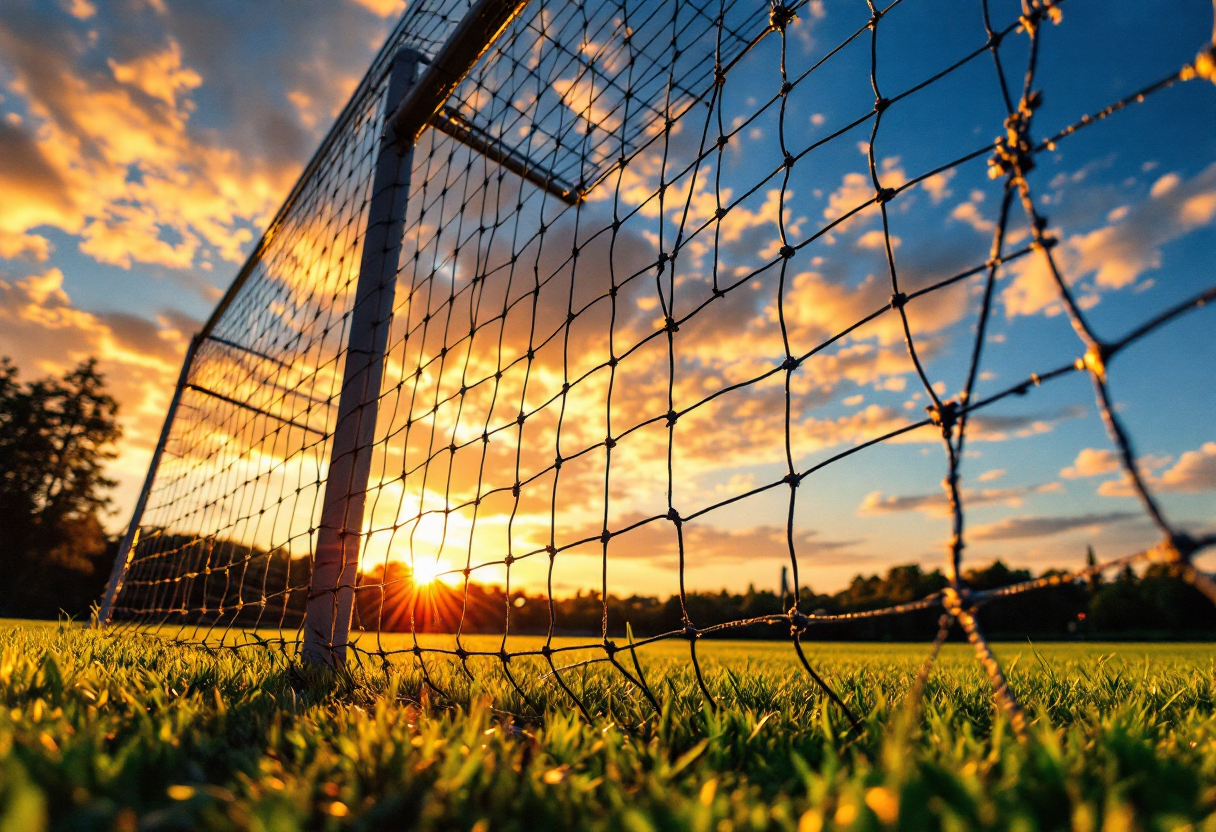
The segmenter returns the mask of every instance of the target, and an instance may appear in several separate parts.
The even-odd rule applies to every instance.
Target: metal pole
[[[196,351],[202,339],[196,334],[189,343],[158,442],[151,458],[143,486],[134,508],[130,522],[119,547],[95,625],[103,626],[109,623],[112,616],[114,603],[121,589],[130,565],[134,547],[137,541],[142,518],[169,436]]]
[[[340,666],[345,661],[359,560],[360,545],[384,357],[389,332],[413,161],[413,141],[400,142],[387,123],[374,173],[373,188],[347,346],[343,378],[305,616],[303,658],[310,663]],[[389,80],[387,112],[391,113],[414,85],[422,55],[412,49],[397,53]]]
[[[457,87],[497,38],[524,9],[529,0],[477,0],[461,20],[433,60],[425,74],[396,108],[388,120],[396,139],[403,144],[412,144],[448,100]]]
[[[526,157],[508,146],[501,140],[488,135],[484,131],[465,120],[460,114],[445,107],[432,119],[431,126],[451,137],[524,179],[545,190],[566,204],[571,206],[577,204],[581,198],[579,188],[564,182],[555,175],[534,164]]]

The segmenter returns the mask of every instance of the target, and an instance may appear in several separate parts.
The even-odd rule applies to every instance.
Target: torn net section
[[[967,634],[1016,728],[1025,720],[981,631],[976,612],[990,601],[1156,558],[1172,565],[1216,602],[1216,586],[1191,563],[1216,537],[1190,537],[1169,521],[1141,471],[1107,385],[1111,363],[1130,346],[1216,297],[1216,286],[1149,317],[1114,340],[1100,340],[1059,259],[1027,176],[1041,154],[1184,81],[1212,76],[1210,54],[1045,137],[1031,129],[1042,100],[1038,50],[1060,15],[1057,2],[975,3],[973,42],[922,77],[888,83],[880,45],[904,1],[864,7],[850,36],[796,59],[796,25],[819,14],[818,5],[705,2],[532,3],[461,85],[443,112],[575,196],[575,205],[527,182],[446,133],[427,131],[417,145],[366,507],[356,619],[358,655],[428,664],[443,657],[495,667],[514,683],[513,660],[539,660],[579,709],[586,706],[565,677],[575,665],[610,663],[655,704],[639,668],[626,669],[615,640],[628,622],[609,617],[615,570],[630,560],[669,552],[682,626],[631,643],[684,639],[705,697],[713,699],[696,659],[699,640],[760,624],[783,627],[813,682],[848,711],[806,658],[801,641],[825,623],[941,609],[937,648],[955,623]],[[337,390],[346,316],[383,111],[379,86],[366,81],[255,259],[255,270],[200,351],[117,610],[131,623],[175,626],[174,636],[245,647],[251,628],[299,626]],[[1160,545],[1079,571],[985,592],[970,590],[962,574],[967,496],[959,475],[976,415],[1077,373],[1086,374],[1129,486],[1160,533]],[[945,590],[910,604],[836,617],[804,608],[801,589],[815,558],[798,524],[800,488],[822,471],[920,431],[940,435],[951,533]],[[760,502],[781,503],[793,588],[784,611],[704,627],[688,607],[684,575],[709,534],[729,534],[711,521]],[[814,455],[803,413],[851,337],[874,325],[891,327],[927,403],[927,415],[874,422],[841,450]],[[997,281],[1015,264],[1034,260],[1051,276],[1057,302],[1075,330],[1080,356],[979,394]],[[890,225],[899,206],[960,170],[980,168],[995,185],[999,209],[986,246],[962,269],[910,277]],[[987,95],[1002,138],[957,149],[908,174],[883,157],[884,127],[980,61],[995,69]],[[878,223],[863,245],[882,256],[882,278],[850,287],[871,306],[829,328],[807,311],[835,288],[804,268],[862,220]],[[817,134],[789,121],[790,104],[859,50],[868,69],[851,118]],[[969,345],[952,397],[932,378],[913,317],[919,308],[942,303],[965,310]],[[866,163],[816,224],[799,217],[794,174],[862,142]],[[593,590],[602,611],[598,635],[564,640],[555,598],[573,588]],[[459,10],[407,17],[376,65],[407,41],[433,46]],[[779,469],[770,479],[696,485],[709,457],[725,468],[756,456]],[[538,630],[516,587],[540,590],[542,639],[512,639]],[[722,334],[755,317],[760,321],[744,355]],[[773,140],[741,164],[730,158],[759,129]],[[409,41],[406,31],[421,19],[434,40]]]

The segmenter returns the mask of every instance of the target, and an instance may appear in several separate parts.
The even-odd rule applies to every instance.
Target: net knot
[[[723,85],[726,81],[726,73],[723,67],[719,64],[714,67],[714,81],[716,85]]]
[[[673,507],[669,509],[669,510],[665,518],[679,525],[683,522],[678,511]]]
[[[666,316],[664,322],[664,329],[671,333],[675,333],[679,331],[679,328],[674,319],[670,316]]]
[[[521,484],[517,482],[512,486],[512,495],[517,498],[520,496],[521,490]]]
[[[602,544],[608,544],[611,539],[612,535],[608,529],[604,529],[600,536],[600,540]]]
[[[796,17],[796,12],[794,8],[786,5],[778,0],[773,0],[770,6],[770,25],[773,30],[784,32],[786,28]]]
[[[884,97],[880,97],[875,100],[874,107],[875,112],[881,113],[890,106],[890,100]]]
[[[960,407],[958,401],[950,400],[937,405],[932,405],[925,408],[933,423],[941,428],[943,436],[949,438],[960,414]]]
[[[896,195],[895,189],[891,188],[879,188],[876,192],[875,199],[878,204],[884,204],[892,200]]]
[[[730,209],[726,207],[718,207],[715,212],[715,218],[720,220],[726,216]]]
[[[564,461],[562,457],[559,455],[555,457],[554,466],[554,470],[560,470]]]
[[[785,245],[781,247],[779,254],[784,259],[790,259],[794,257],[796,253],[796,250],[793,246]]]
[[[988,159],[988,175],[990,179],[997,179],[1003,176],[1009,176],[1015,182],[1022,181],[1024,175],[1035,167],[1033,156],[1033,143],[1029,134],[1030,123],[1034,113],[1042,103],[1042,91],[1033,91],[1022,99],[1017,110],[1005,119],[1006,136],[996,139],[993,155]]]
[[[700,630],[694,626],[691,622],[685,622],[685,626],[683,632],[684,637],[691,642],[696,640],[700,634]]]
[[[544,550],[549,556],[551,560],[555,558],[557,553],[556,547],[552,544],[546,545]]]
[[[800,363],[798,359],[792,356],[787,356],[780,366],[780,369],[787,371],[796,370]]]
[[[1082,357],[1078,358],[1075,363],[1076,369],[1088,371],[1101,381],[1106,382],[1106,364],[1110,354],[1110,347],[1100,342],[1093,342]]]
[[[508,554],[503,558],[503,562],[505,566],[512,566],[516,559],[513,555]]]
[[[1179,565],[1189,563],[1192,556],[1199,547],[1193,538],[1184,533],[1172,533],[1152,551],[1153,560],[1159,560],[1170,565]]]
[[[1053,249],[1058,245],[1059,241],[1055,236],[1045,234],[1040,236],[1030,244],[1033,250],[1040,251],[1047,251]]]
[[[612,449],[616,447],[616,441],[612,436],[607,436],[604,444],[607,449]]]
[[[890,297],[890,308],[898,310],[903,308],[908,301],[908,297],[905,293],[897,292]]]
[[[666,421],[666,427],[673,427],[676,423],[680,414],[673,410],[669,410],[665,415]]]
[[[1040,21],[1045,17],[1054,25],[1058,25],[1062,19],[1062,13],[1057,4],[1057,0],[1023,0],[1023,13],[1019,18],[1022,28],[1033,35]]]
[[[1198,78],[1216,83],[1216,43],[1200,52],[1192,63],[1183,67],[1179,74],[1179,80],[1186,81]]]
[[[608,658],[612,659],[620,648],[612,641],[606,638],[603,643],[603,648]]]
[[[956,617],[965,610],[971,610],[971,591],[964,586],[947,586],[942,591],[942,606],[951,615]]]
[[[716,144],[719,149],[724,149],[729,143],[729,138],[725,135],[720,135],[717,140]]]
[[[797,474],[792,472],[783,477],[782,482],[786,483],[792,488],[796,488],[800,485],[801,479]]]

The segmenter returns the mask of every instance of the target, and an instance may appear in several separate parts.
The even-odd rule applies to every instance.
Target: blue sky
[[[27,376],[60,370],[87,354],[99,355],[122,403],[126,436],[118,462],[117,528],[134,499],[186,341],[226,286],[404,7],[389,0],[301,3],[16,1],[0,11],[0,352],[14,357]],[[1216,280],[1216,87],[1199,79],[1178,85],[1060,143],[1030,175],[1031,192],[1059,242],[1055,253],[1098,332],[1111,339]],[[1036,569],[1079,563],[1088,544],[1111,558],[1154,544],[1156,536],[1119,477],[1087,378],[1078,373],[983,414],[963,466],[973,564],[997,558]],[[940,483],[945,467],[940,440],[927,432],[837,462],[803,482],[795,520],[804,581],[833,590],[854,574],[912,561],[938,566],[948,532]],[[1111,368],[1110,384],[1146,472],[1172,518],[1192,530],[1213,530],[1216,505],[1216,322],[1208,308],[1190,314],[1119,357]],[[1176,70],[1209,41],[1213,11],[1204,0],[1168,4],[1067,0],[1059,24],[1044,26],[1037,85],[1044,97],[1032,131],[1041,138]],[[923,413],[925,403],[892,312],[800,368],[795,381],[799,469]],[[884,183],[893,187],[986,144],[1002,133],[1004,114],[991,59],[984,55],[887,111],[872,150]],[[888,207],[898,269],[912,290],[986,260],[1001,193],[982,157],[909,189]],[[685,514],[783,475],[782,423],[772,405],[778,386],[751,386],[680,425],[678,498]],[[795,347],[806,349],[886,301],[891,291],[876,211],[868,211],[804,247],[790,263],[786,301]],[[1073,359],[1083,351],[1038,260],[1029,256],[1001,270],[979,395]],[[749,376],[776,360],[776,290],[771,269],[681,332],[680,396]],[[770,493],[712,512],[688,527],[690,587],[775,586],[785,555],[786,496]],[[883,94],[891,98],[985,43],[978,3],[903,1],[879,25],[877,74]],[[726,120],[760,114],[725,148],[718,187],[740,193],[762,180],[779,160],[778,109],[780,37],[769,37],[733,70],[722,94]],[[785,188],[786,226],[800,241],[870,196],[868,122],[799,159]],[[798,150],[872,110],[869,34],[846,47],[790,93],[784,117],[787,145]],[[953,397],[963,384],[979,289],[975,280],[908,306],[930,379]],[[627,231],[641,252],[675,230],[678,217],[645,209],[663,166],[646,154],[585,204],[579,228],[604,227],[617,185],[641,210]],[[775,252],[778,176],[724,219],[719,269],[752,269]],[[867,22],[865,3],[810,3],[786,36],[787,64],[796,76]],[[665,510],[664,476],[649,466],[664,436],[639,440],[617,458],[631,487],[614,494],[614,523]],[[671,535],[641,531],[613,567],[617,587],[659,593],[675,591]],[[554,578],[559,592],[595,585],[599,553],[563,558]],[[692,158],[707,111],[697,105],[671,139],[671,159]],[[712,252],[691,250],[680,298],[695,298],[712,265]],[[658,298],[639,291],[628,296],[639,332],[648,329]],[[1020,80],[1026,48],[1013,36],[1003,51],[1011,79]],[[686,178],[696,210],[713,213],[712,187]],[[639,413],[657,377],[641,356],[636,385]],[[591,523],[589,506],[570,507],[570,529]],[[1016,19],[1016,4],[992,3],[1000,25]],[[450,541],[441,556],[455,564],[464,558]],[[1011,223],[1011,234],[1026,244],[1025,220]]]

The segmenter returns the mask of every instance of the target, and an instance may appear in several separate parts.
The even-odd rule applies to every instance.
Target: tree
[[[114,458],[113,446],[122,433],[116,423],[117,403],[105,390],[105,381],[90,358],[62,377],[19,383],[17,369],[7,357],[0,361],[0,616],[53,617],[61,609],[80,615],[100,592],[107,576],[111,542],[100,520],[111,503],[107,493],[115,483],[104,476],[103,465]]]

